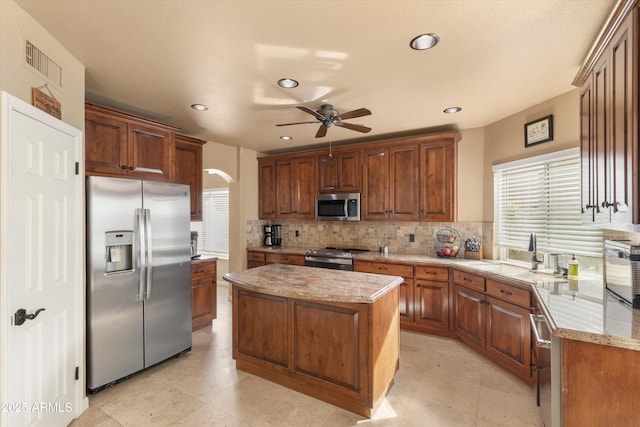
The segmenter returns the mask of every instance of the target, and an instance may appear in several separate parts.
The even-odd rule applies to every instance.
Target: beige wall
[[[38,23],[12,0],[0,0],[0,89],[27,102],[32,103],[32,87],[39,87],[49,82],[23,63],[24,51],[24,41],[25,37],[62,68],[63,88],[58,88],[49,83],[48,86],[54,96],[61,104],[62,120],[76,128],[84,130],[85,71],[84,66],[59,43]]]
[[[457,199],[458,221],[462,222],[467,221],[483,221],[483,167],[482,169],[485,146],[484,128],[475,128],[461,131],[461,139],[458,144],[457,187]]]
[[[484,221],[493,221],[494,200],[492,167],[497,164],[579,146],[580,137],[579,110],[579,88],[573,90],[487,126],[484,130],[483,195],[483,212],[482,217]],[[552,141],[524,148],[524,124],[551,114],[553,117],[553,129],[554,137]]]
[[[257,152],[247,149],[228,146],[213,142],[208,142],[203,149],[203,165],[205,169],[210,168],[221,170],[231,176],[232,180],[228,185],[230,201],[229,236],[229,263],[219,263],[219,273],[242,270],[246,264],[246,222],[252,220],[258,220],[258,179]],[[226,186],[226,181],[216,175],[210,175],[205,171],[203,178],[203,188],[210,188],[222,187]]]

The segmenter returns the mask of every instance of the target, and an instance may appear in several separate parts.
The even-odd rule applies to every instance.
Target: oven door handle
[[[539,315],[529,314],[531,325],[534,332],[536,341],[535,343],[537,347],[551,349],[551,341],[543,339],[538,329],[538,324],[543,322],[548,325],[546,320],[543,315]]]

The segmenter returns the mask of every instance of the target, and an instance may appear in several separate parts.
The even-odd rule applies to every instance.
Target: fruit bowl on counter
[[[440,230],[436,233],[436,239],[437,243],[434,247],[435,252],[438,257],[447,258],[455,258],[459,252],[461,241],[460,235],[455,229],[448,227]]]

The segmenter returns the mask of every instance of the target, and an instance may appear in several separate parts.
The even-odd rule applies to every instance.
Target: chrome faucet
[[[528,250],[533,253],[532,256],[532,265],[531,269],[533,270],[537,270],[538,268],[538,264],[540,264],[544,263],[544,259],[540,260],[537,255],[537,241],[535,232],[532,232],[530,236],[529,248]]]

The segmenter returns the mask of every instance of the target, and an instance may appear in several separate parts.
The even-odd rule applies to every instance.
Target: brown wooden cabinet
[[[364,416],[369,417],[384,399],[399,365],[398,298],[397,289],[393,289],[372,303],[346,303],[312,300],[301,300],[259,293],[240,288],[235,283],[232,288],[233,294],[233,357],[236,361],[236,368],[254,374]]]
[[[350,149],[346,151],[337,149],[330,153],[322,153],[317,156],[318,168],[318,192],[323,193],[346,192],[360,192],[361,186],[361,176],[362,172],[361,149]]]
[[[419,217],[419,150],[416,144],[381,146],[363,150],[364,163],[363,172],[363,193],[361,207],[361,216],[363,220],[371,220],[388,219],[404,221],[417,221]]]
[[[457,146],[460,136],[458,132],[444,132],[432,134],[398,138],[375,142],[358,144],[337,149],[329,156],[325,149],[293,154],[264,157],[259,159],[259,218],[264,220],[279,219],[315,219],[315,193],[361,192],[361,219],[366,220],[421,221],[456,221],[456,184]]]
[[[456,221],[456,205],[457,157],[457,143],[459,139],[459,133],[452,133],[441,136],[436,140],[420,144],[420,219],[428,221]]]
[[[636,405],[638,390],[638,383],[634,368],[640,365],[640,351],[568,339],[562,339],[561,393],[562,397],[562,425],[566,427],[591,426],[629,426],[638,424],[638,417]]]
[[[412,265],[398,264],[368,261],[354,260],[354,271],[368,273],[402,276],[404,282],[399,285],[399,307],[401,327],[403,327],[414,322],[415,317],[414,310],[414,268]]]
[[[259,219],[272,219],[276,218],[276,164],[275,160],[267,158],[258,158],[259,188]]]
[[[467,345],[486,356],[511,373],[528,383],[532,383],[531,356],[531,333],[528,315],[531,311],[531,291],[491,279],[486,280],[481,276],[454,270],[455,322],[458,338]]]
[[[425,332],[437,333],[443,335],[449,335],[450,327],[450,283],[449,281],[450,271],[448,267],[415,266],[415,322]]]
[[[203,145],[207,142],[202,140],[182,135],[175,135],[175,148],[173,182],[189,185],[191,190],[191,221],[202,221],[202,209],[203,179],[202,175],[203,167],[203,159],[202,157]]]
[[[304,255],[287,253],[285,252],[269,252],[255,251],[247,250],[247,268],[253,268],[269,264],[274,264],[274,263],[305,266]]]
[[[204,260],[193,260],[191,266],[192,294],[192,330],[196,330],[208,326],[212,325],[212,321],[217,317],[217,259],[206,259]]]
[[[276,263],[283,264],[304,266],[305,264],[304,255],[293,254],[281,253],[266,253],[265,260],[265,264],[272,264]]]
[[[247,251],[247,267],[248,269],[266,265],[266,255],[264,252],[254,251]]]
[[[173,169],[174,141],[176,128],[164,124],[93,104],[85,103],[85,174],[90,175],[104,175],[133,177],[161,181],[171,181]]]
[[[309,156],[304,157],[285,159],[276,161],[275,168],[275,175],[276,217],[282,219],[315,219],[316,169],[315,157]]]
[[[637,46],[638,28],[638,9],[633,7],[626,18],[620,20],[619,26],[610,28],[610,33],[605,33],[598,43],[609,42],[591,51],[599,54],[591,58],[579,72],[574,84],[581,87],[580,101],[582,186],[582,213],[584,222],[603,224],[614,223],[627,224],[640,224],[640,209],[638,205],[638,119],[637,115],[638,99],[638,74],[639,70]]]

